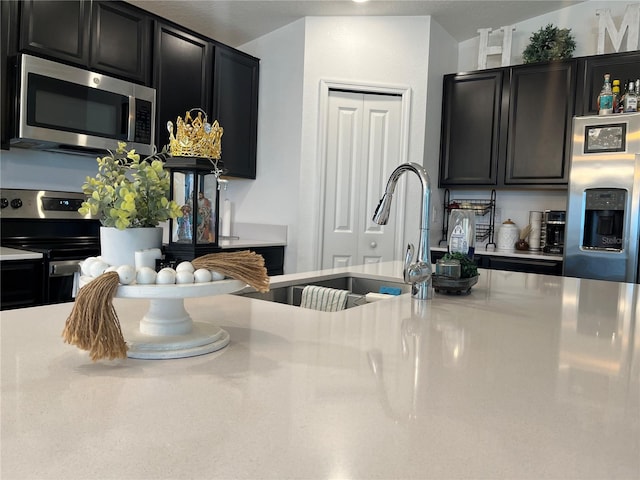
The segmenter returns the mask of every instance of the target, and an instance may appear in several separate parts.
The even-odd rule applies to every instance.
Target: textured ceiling
[[[582,2],[573,0],[426,0],[371,0],[366,3],[355,3],[351,1],[318,0],[128,0],[130,3],[213,39],[234,47],[239,46],[306,16],[397,16],[430,15],[459,42],[475,37],[479,28],[494,28],[515,23]]]

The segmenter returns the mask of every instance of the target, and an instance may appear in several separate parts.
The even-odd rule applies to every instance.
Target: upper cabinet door
[[[511,68],[510,73],[510,81],[506,83],[504,95],[509,97],[509,109],[507,135],[507,148],[500,151],[506,152],[504,185],[540,185],[567,184],[568,177],[572,121],[575,100],[576,60],[562,62],[520,66]]]
[[[485,185],[492,186],[497,184],[497,169],[500,127],[502,111],[502,92],[503,70],[491,70],[467,74],[445,75],[444,80],[441,149],[439,186]]]
[[[149,85],[150,71],[151,18],[145,12],[123,2],[87,1],[52,1],[26,0],[22,4],[20,51],[31,53],[142,84]]]
[[[222,159],[227,176],[256,179],[257,130],[259,67],[259,60],[253,57],[223,46],[216,46],[213,88],[213,118],[217,120],[224,130],[222,141]]]
[[[209,121],[213,121],[210,105],[210,81],[213,68],[213,45],[205,39],[193,35],[185,31],[157,21],[156,28],[154,55],[154,74],[153,87],[156,88],[157,106],[156,143],[159,151],[168,144],[169,138],[166,122],[171,121],[175,127],[177,116],[184,118],[187,111],[196,108],[202,108],[209,116]]]
[[[90,2],[80,1],[50,1],[26,0],[21,3],[22,7],[20,43],[20,50],[38,55],[52,58],[83,66],[88,65],[89,55],[89,34]]]
[[[146,85],[150,85],[150,72],[151,58],[150,54],[151,38],[151,18],[125,3],[107,1],[93,2],[92,10],[91,33],[91,53],[89,65],[92,69],[96,69],[118,77],[123,77]]]

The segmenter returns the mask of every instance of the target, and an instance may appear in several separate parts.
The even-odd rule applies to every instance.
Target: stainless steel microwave
[[[154,151],[155,135],[156,93],[155,89],[29,55],[21,54],[18,60],[18,97],[16,135],[11,141],[11,146],[27,148],[65,151],[71,153],[95,154],[99,150],[115,150],[119,141],[125,141],[129,149],[134,148],[139,154],[148,155]]]

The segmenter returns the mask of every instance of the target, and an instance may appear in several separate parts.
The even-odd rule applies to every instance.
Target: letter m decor
[[[626,52],[638,49],[640,14],[640,3],[627,5],[619,30],[617,30],[612,18],[611,13],[609,9],[597,9],[596,14],[599,18],[598,35],[597,54],[604,54],[605,46],[605,33],[608,33],[615,53],[619,51],[625,33],[628,29],[627,36],[627,43]]]

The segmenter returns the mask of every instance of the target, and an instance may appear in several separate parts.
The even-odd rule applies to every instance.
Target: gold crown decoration
[[[173,122],[167,121],[167,129],[169,132],[169,145],[171,155],[175,157],[197,157],[215,159],[217,160],[221,158],[221,138],[223,134],[223,130],[216,119],[212,124],[208,124],[207,115],[202,109],[197,108],[187,111],[183,120],[179,115],[176,120],[176,131],[174,136]],[[197,111],[197,117],[193,118],[191,113]]]

